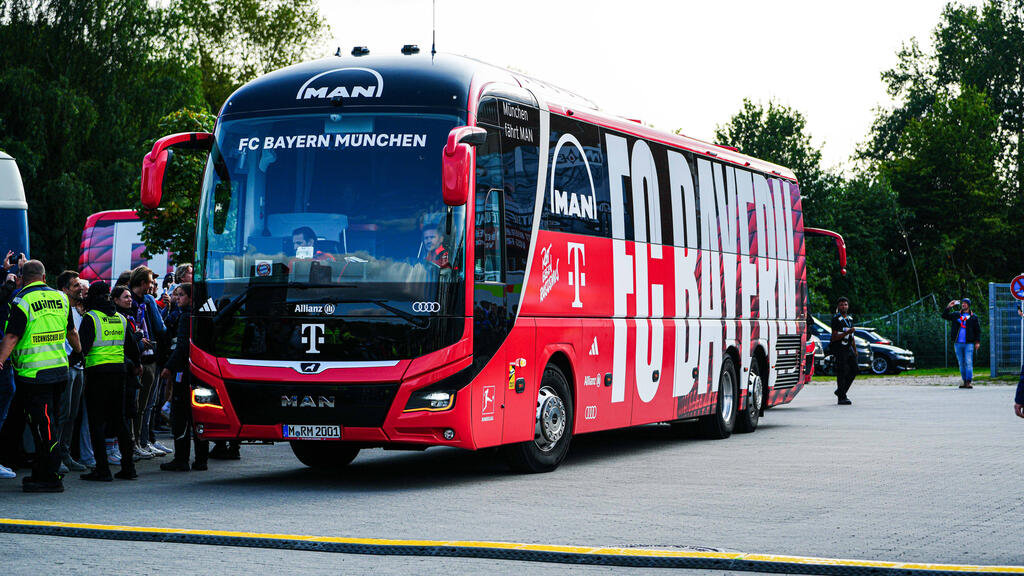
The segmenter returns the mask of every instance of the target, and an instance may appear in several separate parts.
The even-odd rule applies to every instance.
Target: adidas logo
[[[589,355],[592,356],[599,356],[597,338],[595,337],[589,351]]]
[[[217,312],[217,308],[212,298],[208,298],[208,299],[200,309],[200,311],[209,312]]]

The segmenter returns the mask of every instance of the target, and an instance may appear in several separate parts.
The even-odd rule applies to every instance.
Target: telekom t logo
[[[570,242],[567,244],[569,263],[572,267],[567,284],[574,287],[574,300],[572,303],[572,308],[582,308],[583,305],[580,299],[580,288],[586,284],[586,274],[580,271],[582,266],[585,266],[585,245],[581,243]]]
[[[302,344],[308,345],[307,353],[314,354],[319,354],[320,352],[317,348],[317,344],[324,344],[324,337],[325,325],[320,323],[314,324],[302,324],[301,327],[302,336],[301,340]]]

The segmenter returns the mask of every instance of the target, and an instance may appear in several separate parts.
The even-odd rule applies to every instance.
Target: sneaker
[[[86,466],[76,461],[70,456],[66,456],[63,460],[63,465],[71,471],[78,472],[83,472],[86,470]]]
[[[121,455],[119,450],[107,450],[107,458],[109,465],[116,466],[121,466]]]
[[[153,458],[153,454],[147,450],[143,448],[136,446],[133,450],[133,461],[138,461],[144,459],[149,459]]]
[[[12,479],[17,477],[16,473],[12,470],[0,464],[0,479]]]
[[[160,465],[160,469],[166,471],[177,471],[186,472],[190,470],[189,462],[185,461],[172,460],[171,461],[165,462]]]
[[[971,389],[974,387],[969,383],[964,383],[960,385],[959,388],[964,389]]]
[[[23,483],[23,491],[29,493],[53,493],[64,492],[64,488],[63,484],[59,479],[54,481],[46,482],[39,482],[35,481]]]
[[[122,470],[114,474],[114,477],[119,479],[126,480],[133,480],[137,479],[138,475],[135,470]]]
[[[95,459],[86,459],[81,462],[81,464],[87,468],[91,469],[95,469],[96,467],[96,463]]]
[[[840,398],[838,401],[838,405],[852,405],[852,401],[847,398]]]
[[[159,442],[153,442],[149,447],[154,450],[162,453],[161,455],[172,454],[174,450],[164,445]]]
[[[58,469],[58,474],[63,475],[65,475],[69,473],[69,468],[63,463],[61,463]]]
[[[191,469],[194,471],[208,471],[208,466],[207,462],[199,462],[197,461],[192,463]]]
[[[82,474],[80,476],[81,480],[90,481],[111,482],[113,478],[112,477],[109,471],[104,474],[98,472],[94,470],[88,473]]]

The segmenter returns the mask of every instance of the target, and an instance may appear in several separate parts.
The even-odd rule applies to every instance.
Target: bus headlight
[[[438,390],[425,389],[413,392],[406,406],[404,412],[422,411],[444,411],[450,409],[454,404],[455,396],[454,392]]]
[[[203,405],[221,407],[221,404],[216,390],[203,384],[194,384],[192,391],[192,403],[197,406]]]

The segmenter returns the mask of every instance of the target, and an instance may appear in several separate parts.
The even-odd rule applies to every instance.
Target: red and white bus
[[[92,214],[87,219],[83,229],[79,260],[80,277],[90,282],[101,280],[113,286],[120,274],[126,270],[130,270],[140,265],[146,265],[161,275],[174,271],[166,252],[155,254],[147,259],[144,255],[147,246],[141,241],[142,223],[134,210],[111,210]]]
[[[393,55],[328,58],[276,71],[241,88],[223,105],[214,134],[175,134],[159,140],[143,164],[143,204],[157,207],[169,146],[210,149],[198,226],[191,356],[195,426],[205,438],[290,442],[300,461],[315,467],[344,467],[365,447],[455,446],[470,449],[501,446],[517,470],[551,471],[565,458],[572,435],[651,423],[697,420],[705,436],[719,438],[755,429],[765,409],[793,400],[812,369],[805,359],[807,294],[801,197],[793,172],[723,147],[663,132],[600,111],[589,101],[531,78],[461,57],[420,54],[409,48]]]

